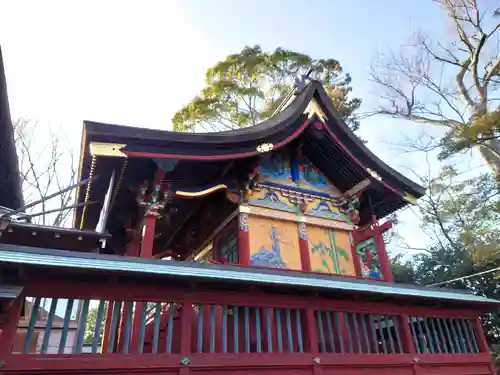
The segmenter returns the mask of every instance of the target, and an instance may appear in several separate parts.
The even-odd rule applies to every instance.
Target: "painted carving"
[[[298,226],[299,234],[299,238],[300,238],[307,241],[307,228],[305,223],[299,223]]]
[[[306,215],[320,217],[328,219],[332,219],[336,220],[345,221],[345,218],[343,214],[329,202],[322,200],[318,199],[310,205],[309,205],[305,212]]]
[[[246,213],[240,213],[239,218],[239,228],[241,231],[248,232],[248,214]]]
[[[345,274],[346,270],[341,268],[340,264],[341,264],[339,256],[340,257],[344,258],[346,262],[350,261],[349,253],[344,249],[338,247],[336,243],[335,232],[333,231],[328,231],[328,237],[329,243],[328,245],[321,241],[317,243],[310,242],[310,249],[313,254],[319,254],[321,257],[321,263],[322,267],[317,269],[313,269],[314,272],[328,273],[333,274]]]
[[[277,268],[287,268],[287,266],[283,260],[281,255],[280,244],[279,236],[277,228],[273,225],[271,225],[270,232],[269,236],[272,242],[272,249],[266,249],[263,245],[257,253],[252,254],[250,261],[251,264],[257,266]]]
[[[282,211],[295,212],[295,207],[292,203],[287,203],[285,199],[279,191],[276,191],[270,188],[262,187],[258,187],[248,199],[248,203],[255,206],[270,208]]]
[[[264,177],[271,182],[286,184],[291,182],[291,171],[289,158],[285,155],[279,152],[274,152],[262,156],[259,169],[259,174]]]
[[[276,151],[261,156],[258,168],[258,173],[251,186],[252,195],[248,197],[248,204],[285,211],[301,213],[306,215],[341,221],[349,221],[348,209],[350,209],[348,200],[340,196],[340,192],[327,179],[300,151],[296,157],[292,153]],[[352,209],[352,223],[359,222],[357,207],[355,204]]]
[[[382,279],[382,273],[375,241],[373,237],[368,239],[360,242],[356,245],[356,253],[359,258],[361,268],[361,272],[362,276],[371,278]]]
[[[347,214],[349,218],[350,221],[354,224],[358,224],[360,220],[359,212],[358,208],[359,210],[360,201],[358,196],[354,196],[348,201],[347,208]]]
[[[330,186],[326,178],[305,156],[301,155],[299,158],[299,178],[298,185],[307,188],[311,188],[314,190],[327,190]]]
[[[284,208],[288,208],[288,204],[280,200],[280,199],[279,195],[275,192],[269,189],[266,189],[266,191],[263,197],[258,199],[262,204],[263,205],[267,207],[282,209]]]

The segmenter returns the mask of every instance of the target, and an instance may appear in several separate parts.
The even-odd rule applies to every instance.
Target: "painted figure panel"
[[[351,254],[350,240],[348,232],[331,230],[330,228],[308,225],[308,238],[311,266],[312,271],[332,274],[347,275],[355,276],[355,270],[353,260]]]
[[[339,191],[327,179],[322,172],[317,169],[308,159],[299,152],[297,156],[293,158],[291,152],[270,152],[261,156],[258,173],[259,177],[258,179],[260,183],[268,183],[279,186],[286,187],[291,187],[302,190],[312,192],[317,192],[330,195],[335,195]]]
[[[376,245],[374,238],[370,238],[356,244],[356,253],[359,258],[361,268],[361,272],[362,276],[371,278],[382,279],[383,277],[381,270],[378,253]]]
[[[301,270],[301,265],[296,222],[284,222],[251,215],[249,216],[250,250],[250,264],[263,267],[292,269]]]

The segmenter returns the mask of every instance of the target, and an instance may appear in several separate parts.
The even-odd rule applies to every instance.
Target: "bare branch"
[[[62,142],[59,136],[45,127],[41,128],[38,123],[23,119],[19,119],[14,123],[15,139],[18,150],[21,177],[23,182],[23,192],[27,201],[34,201],[48,196],[72,184],[77,176],[72,152],[63,146],[69,142]],[[62,208],[70,206],[73,199],[72,193],[68,192],[60,195],[58,199],[43,202],[32,209],[37,212],[53,211],[54,208]],[[41,225],[63,226],[71,211],[64,210],[53,214],[46,214],[37,215],[36,219]]]
[[[500,86],[500,81],[494,78],[500,76],[500,41],[498,34],[500,23],[493,12],[480,9],[476,0],[433,0],[442,6],[452,26],[452,42],[437,41],[433,43],[430,38],[419,32],[414,38],[414,42],[402,47],[399,55],[385,53],[371,72],[372,79],[383,92],[379,95],[384,103],[378,113],[406,119],[412,121],[445,127],[449,130],[442,140],[443,158],[472,147],[477,147],[495,174],[500,180],[500,140],[495,129],[482,129],[478,132],[475,126],[477,120],[497,110],[494,103]],[[463,137],[468,134],[472,135],[470,140]]]

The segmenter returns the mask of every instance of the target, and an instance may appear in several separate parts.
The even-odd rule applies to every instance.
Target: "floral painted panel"
[[[251,265],[274,268],[283,268],[301,270],[301,264],[296,222],[286,222],[250,215],[249,220],[250,260]]]
[[[383,279],[382,275],[377,248],[374,237],[359,242],[356,246],[356,253],[359,258],[361,269],[361,275],[365,277],[375,278],[378,279]]]
[[[355,270],[351,252],[350,241],[348,232],[331,230],[330,228],[308,225],[308,240],[311,264],[312,271],[324,273],[344,275],[355,275]]]

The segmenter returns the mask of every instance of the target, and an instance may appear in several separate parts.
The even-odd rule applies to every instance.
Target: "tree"
[[[95,335],[95,330],[97,323],[97,319],[98,307],[93,307],[88,309],[87,323],[85,327],[84,338],[84,344],[92,344],[93,339]],[[103,337],[105,324],[103,323],[104,319],[101,319],[100,326],[99,337],[101,338]],[[107,314],[108,302],[105,302],[102,317],[105,317]]]
[[[465,178],[452,167],[445,167],[439,175],[433,178],[422,178],[422,182],[428,187],[428,194],[418,203],[422,221],[422,229],[433,236],[433,245],[409,259],[401,255],[393,259],[393,267],[394,277],[397,282],[412,282],[424,285],[430,285],[445,282],[444,287],[448,287],[466,289],[473,293],[496,299],[500,298],[499,272],[490,272],[473,277],[468,276],[478,273],[495,269],[500,267],[500,184],[491,174],[485,174],[472,178]],[[485,316],[483,323],[488,340],[491,345],[500,345],[500,314],[492,313]],[[448,281],[465,277],[466,278],[448,283]]]
[[[73,184],[76,178],[73,154],[70,149],[66,147],[67,142],[50,129],[38,127],[38,123],[25,119],[18,119],[14,124],[14,135],[18,155],[24,198],[27,203],[42,199]],[[29,210],[28,214],[38,214],[32,217],[32,222],[44,225],[61,226],[65,223],[71,210],[67,209],[74,198],[73,191],[68,191],[48,201],[44,201]],[[48,211],[59,210],[55,212]]]
[[[450,42],[442,41],[435,41],[421,32],[414,36],[414,42],[397,53],[382,54],[372,69],[372,79],[383,91],[381,108],[376,112],[412,121],[434,125],[444,129],[444,134],[440,143],[442,150],[439,158],[444,159],[452,154],[473,148],[477,149],[488,164],[496,177],[500,180],[500,112],[498,92],[500,85],[500,9],[492,10],[482,9],[476,0],[433,0],[443,8],[452,26],[452,37]]]
[[[259,45],[251,47],[247,46],[238,53],[231,55],[208,70],[206,74],[206,88],[187,105],[177,112],[172,119],[174,131],[219,131],[252,126],[270,117],[290,92],[297,78],[312,69],[311,78],[321,81],[333,99],[334,106],[355,131],[359,126],[354,114],[361,104],[361,99],[349,99],[351,76],[343,73],[340,63],[334,59],[326,59],[314,60],[307,55],[279,48],[272,52],[264,52]]]

